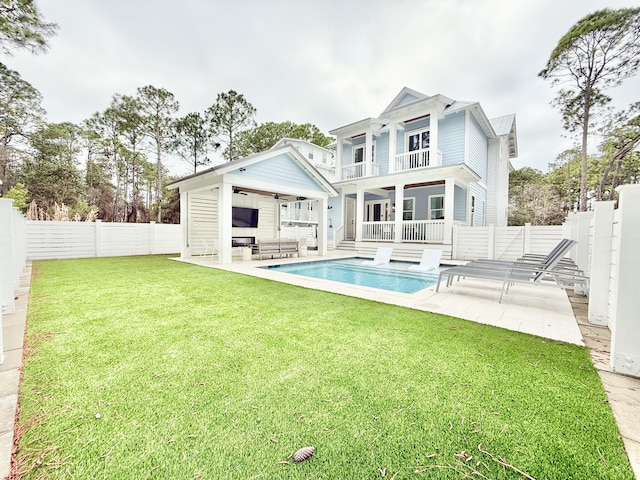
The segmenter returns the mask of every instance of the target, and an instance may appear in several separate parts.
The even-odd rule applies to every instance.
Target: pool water
[[[298,275],[335,281],[349,284],[369,287],[411,294],[435,284],[438,280],[439,270],[435,270],[427,273],[408,271],[409,262],[391,261],[388,265],[376,266],[361,265],[365,258],[349,258],[334,260],[316,261],[260,267]]]

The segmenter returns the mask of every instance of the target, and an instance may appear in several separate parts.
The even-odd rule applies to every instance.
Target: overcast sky
[[[530,166],[545,171],[558,154],[573,144],[564,137],[559,113],[550,104],[555,92],[548,83],[537,77],[560,38],[582,17],[599,9],[637,6],[633,1],[609,0],[201,0],[35,0],[46,20],[59,24],[59,33],[50,40],[50,52],[36,56],[21,51],[0,60],[43,93],[48,122],[79,122],[106,108],[115,93],[134,95],[138,87],[149,85],[170,90],[181,104],[180,115],[204,110],[214,102],[218,93],[233,89],[242,94],[257,110],[257,122],[311,122],[325,132],[367,117],[377,117],[405,85],[428,95],[442,94],[455,100],[479,101],[489,118],[516,113],[519,156],[513,163],[515,168]],[[640,99],[640,74],[609,93],[620,108]],[[176,162],[171,168],[173,174],[187,174],[189,165]]]

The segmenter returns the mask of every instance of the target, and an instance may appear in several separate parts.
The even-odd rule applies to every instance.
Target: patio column
[[[395,200],[394,223],[394,243],[401,243],[403,240],[403,213],[404,191],[404,184],[395,184]]]
[[[221,264],[232,264],[232,198],[233,194],[232,185],[222,182],[218,191],[218,243],[217,247],[218,251],[218,262]]]
[[[362,189],[358,189],[356,193],[356,210],[355,215],[356,219],[355,242],[362,241],[362,234],[364,207],[364,192]]]
[[[640,203],[640,185],[624,185],[616,188],[619,193],[619,207],[617,217],[619,228],[619,239],[617,251],[614,260],[614,288],[615,296],[611,299],[616,315],[611,327],[611,365],[614,371],[640,378],[640,322],[638,322],[638,312],[640,312],[640,297],[637,283],[640,260],[640,211],[637,207]]]
[[[319,210],[317,215],[318,225],[317,235],[318,249],[318,256],[327,256],[327,242],[328,238],[327,227],[328,198],[321,198],[318,202],[319,206]]]
[[[455,183],[453,178],[447,178],[445,181],[444,212],[444,221],[443,244],[452,244],[452,234],[454,214],[454,205]]]
[[[191,252],[189,232],[190,227],[189,208],[189,192],[180,192],[180,220],[182,232],[182,242],[181,246],[180,257],[184,259],[191,257]]]
[[[591,324],[608,326],[610,278],[614,213],[615,201],[601,201],[595,203],[593,223],[592,250],[591,263],[589,292],[588,303],[588,319]]]
[[[15,232],[13,222],[13,200],[6,198],[0,198],[0,224],[2,227],[0,230],[0,270],[3,276],[0,294],[0,309],[6,314],[14,313],[14,275],[13,258],[16,253],[13,246]]]

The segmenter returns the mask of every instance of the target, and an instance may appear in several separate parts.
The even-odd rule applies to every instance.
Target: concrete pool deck
[[[402,293],[301,276],[259,267],[289,263],[345,258],[355,256],[336,253],[323,257],[311,256],[296,258],[243,261],[235,261],[231,264],[217,265],[211,257],[193,257],[189,259],[174,259],[193,264],[221,269],[304,287],[315,289],[426,311],[444,314],[525,333],[584,346],[585,342],[574,316],[570,302],[562,289],[519,284],[510,288],[502,303],[497,303],[503,282],[468,278],[447,287],[443,283],[438,293],[435,285],[413,294]]]

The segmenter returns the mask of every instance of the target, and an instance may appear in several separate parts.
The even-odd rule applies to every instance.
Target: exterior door
[[[347,197],[345,205],[345,240],[355,240],[355,227],[356,203],[355,199]]]

